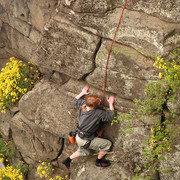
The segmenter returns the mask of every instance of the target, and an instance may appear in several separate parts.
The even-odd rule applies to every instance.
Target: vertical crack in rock
[[[96,63],[95,62],[96,56],[101,46],[102,42],[102,37],[100,37],[100,38],[99,42],[98,42],[95,50],[92,58],[93,60],[93,69],[89,72],[83,75],[84,76],[80,79],[78,80],[81,80],[85,81],[86,77],[94,71],[96,67]]]
[[[62,153],[64,149],[64,146],[65,140],[66,139],[62,138],[62,147],[60,149],[58,154],[56,158],[51,161],[54,161],[58,159],[58,158]]]
[[[157,171],[157,180],[161,180],[159,171]]]

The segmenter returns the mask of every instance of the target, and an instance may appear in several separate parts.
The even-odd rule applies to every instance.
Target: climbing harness
[[[107,71],[108,63],[111,51],[113,44],[115,40],[116,35],[119,28],[119,26],[121,22],[122,17],[127,3],[127,0],[126,0],[123,7],[120,17],[117,27],[115,32],[114,37],[112,41],[111,46],[110,46],[107,59],[105,72],[104,85],[103,91],[102,106],[103,108],[103,103],[105,95],[106,82],[107,78]]]

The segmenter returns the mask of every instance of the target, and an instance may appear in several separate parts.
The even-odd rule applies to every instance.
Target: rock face
[[[43,161],[50,161],[56,159],[62,147],[62,138],[61,138],[50,133],[46,132],[39,128],[33,123],[27,119],[20,113],[17,113],[12,119],[10,123],[11,128],[13,136],[13,139],[19,150],[21,152],[24,159],[28,164],[30,164],[34,161],[38,162],[40,158]]]
[[[69,173],[61,164],[61,160],[71,154],[78,147],[75,145],[71,145],[68,140],[68,133],[76,128],[78,120],[78,111],[72,102],[73,98],[78,94],[85,85],[90,85],[90,92],[97,95],[102,99],[102,89],[103,89],[107,55],[110,47],[123,6],[125,1],[113,0],[37,0],[0,0],[0,69],[4,67],[9,57],[14,56],[25,61],[30,61],[35,63],[42,72],[51,74],[37,84],[34,89],[23,96],[19,102],[18,107],[13,108],[6,114],[0,114],[0,129],[2,136],[6,139],[13,139],[24,160],[30,167],[29,180],[39,179],[36,173],[36,167],[39,160],[51,162],[56,168],[57,175],[62,176],[70,173],[70,179],[75,180],[84,180],[88,179],[95,180],[99,179],[106,180],[131,180],[134,175],[134,170],[135,166],[141,167],[144,162],[141,157],[142,153],[143,140],[150,132],[150,128],[143,126],[143,123],[150,125],[154,117],[143,119],[142,124],[135,118],[132,121],[134,133],[130,135],[118,136],[122,128],[125,128],[127,122],[122,122],[114,125],[104,124],[104,136],[113,142],[113,152],[108,154],[108,158],[112,161],[112,166],[105,169],[97,168],[94,163],[97,156],[80,158],[72,162],[72,166]],[[135,0],[127,2],[126,8],[110,54],[110,59],[107,68],[107,74],[106,95],[115,94],[115,106],[119,114],[127,112],[134,107],[133,98],[144,98],[144,91],[149,81],[156,81],[158,77],[158,72],[153,67],[153,63],[156,56],[166,56],[173,50],[179,47],[180,43],[180,0],[166,0],[162,1],[150,0]],[[165,164],[160,164],[159,173],[160,180],[179,179],[179,169],[179,146],[178,142],[170,160],[166,159]],[[165,175],[163,171],[169,164],[172,164],[174,175],[171,171]],[[179,105],[168,102],[168,108],[173,109]],[[109,108],[107,102],[104,103],[105,108]],[[156,175],[153,179],[159,179]]]

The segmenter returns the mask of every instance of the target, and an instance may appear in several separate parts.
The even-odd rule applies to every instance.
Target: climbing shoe
[[[71,169],[70,168],[71,159],[69,157],[61,161],[63,165],[64,164],[65,165],[67,169]]]
[[[97,159],[95,164],[96,164],[97,167],[107,167],[111,165],[110,161],[109,160],[101,159]]]

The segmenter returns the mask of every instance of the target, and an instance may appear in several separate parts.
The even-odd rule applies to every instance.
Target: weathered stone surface
[[[5,0],[0,0],[0,5],[2,5],[3,9],[10,14],[11,14],[11,16],[15,17],[24,21],[28,22],[29,18],[29,10],[27,5],[27,1],[25,0],[9,0],[3,1]]]
[[[62,140],[60,137],[56,136],[55,135],[48,132],[46,132],[41,129],[37,127],[37,125],[31,122],[26,118],[24,117],[22,113],[17,113],[11,120],[10,124],[12,132],[13,139],[18,149],[21,153],[25,161],[29,164],[33,162],[33,161],[37,161],[36,162],[40,160],[45,161],[49,161],[55,159],[58,155],[62,147]]]
[[[180,179],[180,168],[179,170],[180,164],[180,145],[177,145],[177,148],[174,149],[170,156],[167,154],[163,157],[165,157],[165,160],[161,161],[160,166],[160,179],[163,180],[173,180]],[[169,173],[168,171],[169,169]]]
[[[51,78],[50,77],[50,81],[51,81],[57,84],[61,84],[61,85],[67,82],[69,82],[67,81],[71,78],[68,76],[67,76],[64,74],[58,72],[54,72]]]
[[[121,163],[113,163],[113,161],[111,166],[106,168],[106,170],[105,170],[102,168],[97,169],[97,168],[95,165],[96,156],[94,158],[90,160],[91,159],[86,160],[86,162],[77,163],[77,160],[73,161],[72,166],[71,175],[71,179],[76,180],[83,180],[87,179],[96,180],[98,179],[107,180],[111,179],[116,180],[120,180],[118,179],[125,180],[130,180],[132,179],[132,175],[129,170],[124,168]]]
[[[30,21],[33,26],[41,32],[43,32],[45,24],[48,22],[52,15],[55,9],[57,4],[57,0],[50,0],[46,1],[42,0],[30,0],[32,1],[28,1],[28,6],[30,13]]]
[[[99,42],[99,38],[81,30],[69,24],[61,23],[53,20],[49,26],[47,31],[44,35],[43,39],[41,41],[40,45],[37,50],[33,59],[38,65],[66,74],[77,79],[82,78],[86,74],[92,71],[94,67],[94,54],[97,46]]]
[[[42,35],[39,31],[34,28],[32,28],[29,35],[30,40],[34,42],[35,43],[39,43],[42,37]]]
[[[31,25],[30,25],[26,22],[17,18],[14,17],[9,14],[8,15],[8,21],[5,21],[5,23],[8,23],[11,27],[15,29],[19,32],[23,34],[24,36],[28,37],[30,33],[31,27]]]
[[[155,71],[153,67],[152,69],[152,61],[149,59],[144,58],[144,57],[134,50],[131,49],[125,46],[115,44],[113,47],[110,57],[108,65],[107,76],[107,81],[106,90],[115,93],[120,97],[133,100],[135,98],[139,98],[144,96],[144,91],[146,87],[147,83],[147,81],[152,80],[157,78],[156,72]],[[86,79],[89,84],[95,84],[96,87],[101,88],[103,87],[104,81],[104,76],[107,58],[107,54],[110,43],[109,41],[103,41],[103,42],[100,48],[96,57],[96,68]],[[149,66],[144,64],[148,62]],[[130,49],[131,51],[128,50]]]
[[[123,44],[127,45],[139,50],[142,53],[147,56],[167,55],[169,51],[179,46],[179,25],[174,23],[168,23],[161,20],[155,17],[147,15],[147,14],[135,11],[125,10],[122,21],[116,36],[116,41]],[[61,11],[65,12],[66,17],[73,22],[89,31],[102,37],[113,39],[113,38],[122,9],[121,8],[117,8],[108,13],[104,15],[97,15],[86,13],[78,13],[69,11],[62,8]]]
[[[177,23],[180,22],[180,14],[179,16],[180,9],[179,5],[180,1],[178,0],[165,0],[161,1],[151,0],[146,1],[144,0],[134,0],[130,1],[127,1],[126,8],[131,10],[143,12],[157,17],[161,19],[169,22],[173,22]],[[88,0],[75,0],[77,1],[71,0],[63,0],[62,3],[63,6],[66,6],[70,8],[75,12],[87,13],[100,14],[104,14],[113,9],[118,8],[124,6],[125,1],[113,0],[105,0],[107,1],[101,0],[96,0],[92,1]]]
[[[7,24],[3,24],[1,31],[1,36],[0,34],[1,40],[5,45],[7,50],[14,56],[19,57],[19,58],[31,61],[32,57],[33,49],[34,45],[32,41],[26,37],[16,30],[11,27]]]
[[[25,117],[32,121],[36,124],[41,128],[45,130],[61,137],[67,137],[68,134],[70,130],[75,130],[78,116],[76,110],[75,112],[75,107],[72,102],[73,98],[64,93],[60,91],[61,86],[55,86],[55,84],[47,82],[43,83],[45,84],[38,84],[38,86],[32,91],[31,91],[22,97],[19,103],[19,107],[21,112],[23,113]]]
[[[179,15],[180,9],[180,5],[179,7],[180,1],[178,0],[165,0],[161,1],[151,0],[146,1],[142,0],[136,0],[132,1],[128,1],[128,3],[127,8],[133,10],[138,11],[142,11],[146,13],[157,17],[161,19],[166,21],[171,22],[179,23],[180,21],[180,13]]]
[[[7,141],[10,137],[11,138],[10,122],[10,121],[12,117],[12,113],[9,111],[7,111],[6,114],[2,114],[0,111],[0,131],[4,139],[5,138]]]
[[[0,57],[0,72],[1,70],[1,69],[5,67],[7,62],[9,62],[9,59],[4,59],[6,58],[1,59]],[[0,55],[2,58],[4,54],[5,55],[3,51],[1,54],[1,48],[0,50]]]
[[[2,23],[3,23],[1,19],[0,21],[0,29],[1,31]]]

